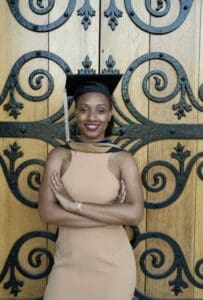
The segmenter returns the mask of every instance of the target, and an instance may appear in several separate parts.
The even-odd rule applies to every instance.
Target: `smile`
[[[85,126],[88,130],[92,130],[93,131],[98,129],[100,125],[90,124],[86,124]]]

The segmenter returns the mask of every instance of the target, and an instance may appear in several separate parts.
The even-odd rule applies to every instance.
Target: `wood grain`
[[[203,203],[202,199],[203,191],[203,185],[202,180],[198,177],[196,172],[196,184],[195,188],[196,194],[195,220],[194,241],[194,258],[193,265],[195,266],[199,260],[203,258]],[[198,88],[203,82],[203,2],[201,1],[200,7],[201,21],[199,35],[199,40],[200,44],[199,51],[199,61],[198,84]],[[203,298],[203,289],[201,289],[194,287],[194,299]],[[199,140],[198,142],[197,140],[197,153],[202,152],[203,146],[203,141]],[[203,114],[200,112],[198,112],[198,123],[201,124],[203,123]],[[202,161],[200,158],[197,162],[196,166],[194,167],[196,171],[198,169],[197,168]],[[196,281],[201,283],[202,285],[202,280],[200,279],[196,276],[194,276]],[[198,102],[202,105],[202,101]],[[200,271],[202,275],[202,267]]]
[[[109,7],[109,1],[102,1],[101,10],[101,36],[100,53],[101,61],[100,72],[107,68],[106,63],[110,54],[116,62],[115,69],[119,70],[121,74],[125,73],[129,66],[136,58],[149,51],[149,35],[146,33],[138,29],[131,21],[128,16],[122,1],[116,1],[117,6],[123,13],[122,18],[118,18],[118,25],[113,32],[108,24],[109,19],[104,16],[104,11]],[[143,77],[147,72],[149,68],[148,64],[135,71],[130,81],[129,91],[132,102],[139,112],[146,116],[148,115],[148,106],[147,101],[144,101],[141,86],[141,81]],[[145,277],[139,267],[139,258],[141,254],[145,249],[145,242],[141,243],[135,251],[135,256],[137,271],[137,278],[136,287],[143,292],[145,288]],[[123,101],[121,93],[121,83],[120,83],[114,94],[117,104],[123,113],[134,122],[139,123],[128,111]],[[145,146],[135,154],[135,159],[139,167],[140,173],[147,161],[147,148]],[[135,9],[146,23],[149,23],[149,18],[143,5],[135,4]],[[139,227],[141,232],[146,232],[146,217],[145,215]],[[124,123],[126,123],[124,119],[115,112],[115,115]],[[121,140],[121,145],[124,143]]]
[[[195,209],[196,193],[195,189],[196,185],[196,170],[194,166],[183,192],[173,204],[165,208],[154,210],[148,210],[147,215],[147,231],[160,231],[168,235],[178,243],[184,254],[189,268],[192,274],[194,269],[194,249]],[[200,18],[200,1],[195,1],[190,12],[188,17],[182,26],[175,31],[167,35],[157,36],[151,36],[150,49],[151,52],[156,51],[165,52],[171,55],[181,63],[187,75],[195,95],[197,98],[199,63],[199,40]],[[193,108],[192,112],[188,113],[186,117],[178,121],[171,108],[172,104],[177,103],[180,97],[179,93],[173,100],[163,104],[157,104],[150,101],[149,115],[150,119],[162,123],[189,123],[194,124],[198,122],[197,117],[197,111]],[[149,162],[160,159],[172,163],[178,169],[178,165],[176,161],[170,157],[170,153],[173,151],[178,141],[174,140],[154,142],[149,145]],[[154,280],[147,278],[147,289],[146,294],[156,297],[161,296],[164,298],[170,298],[175,297],[174,293],[170,291],[169,280],[175,280],[177,270],[172,275],[163,280]],[[166,243],[153,239],[147,243],[147,248],[154,247],[162,250],[166,258],[166,262],[162,268],[155,270],[149,260],[148,267],[152,272],[159,274],[169,269],[173,261],[174,257],[172,250]],[[165,63],[156,60],[151,62],[150,67],[152,70],[157,69],[163,70],[168,75],[169,81],[165,94],[156,92],[156,95],[162,96],[171,92],[174,88],[177,79],[174,70]],[[156,168],[156,172],[162,170],[168,178],[167,186],[161,193],[149,193],[149,199],[156,201],[167,198],[171,194],[174,189],[174,180],[169,171],[162,168]],[[178,295],[176,299],[193,299],[194,291],[193,287],[183,273],[183,278],[189,285],[187,289],[183,289],[183,293]],[[195,156],[197,149],[197,142],[192,140],[180,140],[179,142],[185,146],[185,150],[191,151],[191,156]],[[167,16],[166,23],[171,23],[179,10],[179,5],[177,0],[172,3],[170,14]],[[152,18],[151,24],[157,26],[163,24],[158,19]],[[153,80],[150,84],[151,93],[155,93]],[[190,158],[188,158],[185,162],[186,166]],[[188,97],[185,101],[189,102]]]
[[[39,49],[48,50],[48,35],[35,33],[26,29],[18,23],[12,15],[6,1],[0,1],[0,34],[1,38],[0,49],[0,62],[1,68],[0,83],[1,92],[8,76],[14,64],[20,56],[28,52]],[[10,190],[8,186],[1,167],[0,172],[0,178],[2,186],[0,229],[1,231],[0,246],[1,252],[0,259],[1,271],[5,263],[9,253],[16,240],[26,233],[35,230],[47,229],[40,221],[37,209],[27,207],[17,200]],[[46,156],[46,144],[40,141],[28,139],[17,139],[5,138],[0,140],[0,153],[8,164],[8,159],[3,155],[3,151],[16,141],[21,148],[20,150],[24,152],[24,156],[16,161],[16,167],[21,163],[26,160],[34,158],[44,159]],[[16,99],[24,104],[24,108],[21,115],[19,116],[18,121],[30,121],[39,120],[47,116],[47,104],[45,100],[39,103],[33,103],[23,99],[15,92]],[[45,269],[46,261],[44,257],[42,259],[42,264],[40,268],[31,268],[28,263],[27,257],[31,249],[35,248],[35,246],[46,246],[46,241],[37,238],[24,244],[19,254],[20,262],[24,268],[32,273],[37,273]],[[28,93],[32,95],[40,95],[46,88],[46,81],[43,87],[42,91],[32,91],[28,84],[28,76],[36,67],[41,67],[47,70],[48,62],[40,60],[34,60],[23,67],[20,73],[20,82],[23,89]],[[19,297],[26,298],[42,295],[45,280],[31,280],[26,278],[21,274],[15,271],[17,278],[25,282]],[[28,171],[35,169],[42,171],[40,167],[34,165],[30,168],[26,168],[19,178],[19,187],[22,193],[37,202],[38,194],[27,187],[27,177]],[[9,294],[9,291],[3,288],[3,284],[9,279],[7,273],[7,277],[1,282],[0,295],[0,299],[14,299],[13,295]],[[0,115],[1,121],[13,121],[3,109],[3,104],[0,110]],[[23,8],[23,12],[28,19],[33,15],[26,4]],[[44,16],[42,21],[39,17],[35,16],[35,22],[47,23]],[[8,95],[4,103],[8,102]]]

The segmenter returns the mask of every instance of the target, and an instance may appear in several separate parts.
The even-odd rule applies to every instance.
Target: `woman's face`
[[[95,142],[105,138],[105,132],[112,115],[112,110],[110,106],[109,99],[104,95],[100,93],[95,92],[93,93],[87,93],[82,95],[77,99],[77,103],[75,111],[77,123],[80,130],[80,136],[83,141],[87,141]]]

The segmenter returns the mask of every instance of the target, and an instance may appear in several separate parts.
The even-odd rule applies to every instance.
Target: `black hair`
[[[105,137],[111,136],[113,132],[114,122],[114,118],[113,115],[108,123],[108,125],[105,132]]]
[[[108,121],[108,125],[105,132],[105,137],[111,136],[113,131],[114,123],[114,119],[113,114],[109,122]],[[110,109],[112,110],[113,106],[112,104],[113,102],[113,96],[109,97],[108,97]]]

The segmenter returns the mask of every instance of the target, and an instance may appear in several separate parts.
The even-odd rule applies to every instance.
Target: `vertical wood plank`
[[[7,1],[0,1],[0,34],[1,38],[0,49],[0,90],[2,91],[7,78],[13,66],[19,57],[28,52],[39,49],[48,50],[48,33],[41,34],[29,31],[17,22],[11,13],[8,6]],[[1,271],[6,262],[7,257],[16,240],[26,233],[35,230],[41,230],[46,228],[40,221],[37,209],[33,209],[26,206],[19,202],[11,192],[1,168],[0,171],[0,176],[3,192],[1,197],[0,244],[0,259]],[[0,140],[0,153],[8,165],[8,160],[2,152],[16,141],[21,148],[20,150],[24,152],[24,156],[16,161],[15,169],[24,161],[33,158],[45,159],[46,155],[46,144],[41,141],[31,140],[5,138]],[[24,104],[24,108],[21,115],[18,117],[18,121],[31,121],[43,119],[47,116],[47,104],[45,100],[39,103],[33,103],[23,99],[15,92],[16,99]],[[29,265],[27,260],[29,252],[37,246],[46,246],[46,240],[37,238],[25,243],[19,253],[19,260],[22,267],[34,274],[39,273],[46,268],[46,259],[42,256],[42,265],[38,268],[34,268]],[[32,71],[39,67],[43,68],[47,70],[48,62],[41,60],[35,60],[35,62],[30,62],[23,67],[20,73],[20,82],[22,87],[28,94],[35,95],[41,95],[46,88],[46,81],[43,80],[43,86],[41,90],[35,92],[28,86],[28,77]],[[15,270],[16,278],[25,282],[19,297],[26,299],[42,295],[44,280],[33,280],[25,278],[22,274]],[[33,192],[27,185],[27,176],[30,171],[34,169],[41,171],[42,168],[34,165],[25,169],[20,176],[19,181],[19,187],[22,193],[35,202],[38,197],[37,192]],[[32,14],[27,3],[21,7],[24,16],[29,20],[31,19],[42,24],[48,21],[47,16],[40,17]],[[2,287],[9,278],[10,270],[5,279],[1,282],[0,295],[0,299],[14,299],[13,295],[9,294],[10,290],[6,290]],[[14,120],[3,110],[3,105],[0,106],[0,117],[1,121],[10,121]],[[8,102],[9,98],[8,96],[4,103]]]
[[[100,50],[101,62],[100,73],[103,69],[107,69],[106,62],[111,54],[116,63],[115,68],[119,70],[121,74],[125,73],[131,63],[140,56],[149,51],[149,35],[141,30],[132,23],[127,14],[123,1],[116,1],[117,8],[123,12],[122,18],[118,18],[118,25],[113,32],[108,24],[109,19],[104,16],[104,12],[109,7],[110,1],[102,0],[101,3],[101,41]],[[135,71],[130,81],[129,90],[131,99],[133,104],[140,113],[147,117],[148,113],[148,106],[147,101],[144,101],[141,86],[143,77],[148,71],[149,65],[147,64]],[[139,266],[139,259],[141,254],[145,249],[145,244],[144,242],[138,246],[135,251],[135,256],[137,271],[137,277],[136,288],[144,293],[145,289],[145,277]],[[122,99],[121,92],[121,83],[120,83],[114,94],[117,104],[122,112],[129,118],[135,122],[139,123],[128,111]],[[135,154],[135,159],[138,165],[140,173],[147,161],[147,147],[144,147]],[[149,18],[144,7],[144,4],[140,5],[134,1],[134,8],[144,22],[148,24],[149,22]],[[140,232],[146,232],[146,215],[139,226]],[[117,116],[121,122],[126,123],[126,122],[115,110],[114,113]],[[121,146],[123,143],[121,140]]]
[[[197,178],[196,183],[195,192],[196,190],[196,199],[195,218],[195,222],[194,245],[194,263],[193,261],[194,266],[196,265],[199,260],[203,258],[203,203],[202,199],[203,191],[203,185],[202,181],[196,173]],[[203,82],[203,3],[201,0],[200,8],[200,12],[201,14],[200,19],[201,19],[199,39],[200,44],[199,47],[200,51],[199,52],[200,56],[199,67],[199,77],[198,86],[200,86]],[[194,299],[199,299],[203,298],[203,289],[201,289],[194,287]],[[203,146],[203,141],[199,140],[197,143],[197,153],[198,153],[202,152]],[[199,112],[198,115],[198,123],[201,124],[203,123],[203,113]],[[194,276],[196,281],[201,283],[202,285],[202,281],[198,276]],[[200,164],[202,161],[202,159],[199,159],[195,168],[197,171],[197,168]],[[200,101],[200,102],[202,106],[202,102]],[[201,269],[200,271],[202,275],[202,273]]]
[[[189,177],[183,193],[173,204],[165,208],[154,210],[149,210],[147,215],[148,227],[148,231],[160,231],[168,235],[178,243],[182,250],[187,262],[188,267],[193,275],[194,266],[193,262],[194,258],[194,250],[193,252],[194,238],[195,198],[196,174],[195,166]],[[199,49],[200,2],[201,1],[194,1],[192,8],[184,24],[175,31],[167,35],[157,36],[151,36],[150,51],[156,51],[165,52],[171,55],[181,63],[186,72],[196,98],[197,97],[198,83]],[[189,123],[193,124],[197,123],[197,111],[193,108],[192,112],[188,113],[186,117],[178,121],[171,108],[172,104],[177,103],[180,97],[180,93],[171,101],[164,104],[157,104],[150,102],[149,116],[151,120],[163,123]],[[178,141],[174,140],[168,140],[149,144],[149,162],[159,159],[169,162],[179,168],[177,162],[169,156],[174,149]],[[170,298],[175,297],[174,293],[170,291],[169,280],[175,280],[177,269],[172,275],[163,280],[153,280],[147,277],[147,294],[156,297]],[[147,243],[148,247],[154,247],[162,250],[165,256],[166,260],[163,267],[157,270],[152,268],[151,261],[148,265],[151,271],[159,274],[168,270],[174,259],[173,251],[167,243],[155,239]],[[156,93],[159,97],[168,94],[174,89],[177,79],[174,70],[165,63],[156,60],[151,62],[150,66],[152,70],[162,69],[168,75],[169,79],[168,85],[165,93]],[[153,172],[164,171],[168,177],[167,186],[161,193],[149,194],[150,199],[158,202],[161,199],[165,199],[171,194],[174,189],[174,179],[168,170],[157,168]],[[189,285],[187,289],[180,288],[184,291],[175,298],[180,299],[193,299],[193,287],[183,273],[183,278]],[[197,142],[190,140],[181,140],[180,143],[185,146],[185,150],[191,151],[191,156],[195,156],[197,149]],[[174,1],[171,6],[171,11],[166,20],[167,24],[172,22],[179,12],[179,5],[178,1]],[[161,20],[157,18],[152,18],[151,23],[156,26],[161,26]],[[155,93],[153,80],[150,84],[152,93]],[[185,162],[186,166],[190,159],[189,157]],[[158,3],[152,1],[154,6]],[[185,101],[189,102],[188,97]]]

